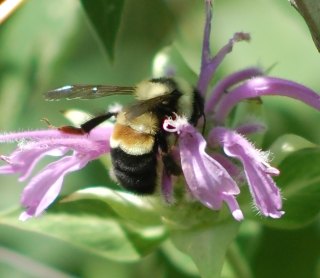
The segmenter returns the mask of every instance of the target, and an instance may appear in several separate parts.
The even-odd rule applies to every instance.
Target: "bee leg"
[[[46,118],[41,119],[41,121],[42,121],[48,125],[48,128],[55,129],[57,129],[62,132],[70,134],[78,135],[82,135],[83,133],[82,129],[80,128],[75,127],[71,126],[65,126],[57,127],[51,124],[49,120]]]
[[[173,175],[178,176],[182,174],[182,170],[180,166],[176,163],[172,156],[169,152],[168,147],[168,145],[165,134],[161,133],[159,135],[158,133],[157,139],[160,149],[162,153],[161,157],[166,171],[168,175]]]
[[[58,130],[64,133],[76,135],[83,135],[84,133],[82,129],[80,128],[75,127],[71,126],[60,126],[62,127],[58,127]]]
[[[80,128],[71,126],[66,126],[58,127],[58,131],[59,130],[65,133],[77,135],[81,135],[89,133],[89,132],[97,126],[111,117],[116,115],[118,113],[109,113],[108,111],[108,113],[97,116],[89,120],[81,125]]]
[[[52,122],[48,121],[50,120],[46,118],[42,118],[41,121],[45,123],[48,127],[48,128],[52,128],[55,129],[56,127],[50,123]]]
[[[108,113],[97,116],[89,120],[81,125],[80,128],[81,129],[83,133],[88,133],[93,129],[99,125],[103,122],[107,120],[113,116],[116,116],[117,114],[118,113],[114,113],[108,112]]]
[[[180,166],[178,165],[170,154],[163,154],[162,156],[162,160],[166,171],[169,175],[173,175],[178,176],[182,174],[182,170]]]

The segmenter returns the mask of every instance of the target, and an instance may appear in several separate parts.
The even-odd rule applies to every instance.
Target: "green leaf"
[[[311,148],[295,152],[286,157],[279,166],[281,174],[276,180],[277,185],[281,188],[284,199],[284,207],[285,215],[281,218],[276,220],[262,219],[263,222],[267,224],[275,227],[288,229],[293,228],[298,228],[309,223],[319,216],[320,208],[320,173],[319,169],[320,161],[320,148]]]
[[[113,59],[114,55],[114,49],[117,33],[120,25],[121,15],[123,8],[124,4],[124,0],[98,0],[94,1],[86,0],[80,0],[85,10],[99,37],[107,51],[110,58]]]
[[[301,15],[303,17],[307,24],[311,33],[314,42],[319,52],[320,52],[320,2],[317,0],[290,0],[291,3]]]
[[[302,229],[294,230],[281,230],[265,227],[261,230],[260,239],[255,245],[255,250],[250,258],[251,265],[254,271],[254,277],[264,278],[277,277],[285,277],[296,278],[307,277],[314,278],[319,277],[319,267],[320,248],[319,223],[316,222],[312,225],[308,225]]]
[[[137,260],[153,251],[166,237],[166,231],[162,225],[155,225],[146,227],[135,225],[118,218],[110,209],[107,204],[100,200],[88,199],[64,203],[57,204],[48,212],[42,217],[24,222],[18,221],[18,217],[16,213],[10,215],[4,216],[0,219],[0,225],[7,225],[16,229],[35,234],[40,234],[47,237],[59,239],[69,245],[74,246],[89,254],[95,254],[112,260],[128,262]]]
[[[173,244],[180,250],[191,257],[198,269],[202,278],[213,278],[211,277],[220,278],[222,268],[227,250],[231,242],[235,237],[238,231],[239,225],[236,221],[231,222],[218,225],[211,227],[189,230],[177,230],[172,232],[171,237]]]
[[[170,262],[172,264],[178,269],[189,275],[199,275],[199,273],[195,265],[189,256],[188,256],[177,249],[170,240],[167,240],[161,247],[162,252],[166,255],[165,256]]]
[[[307,148],[312,148],[317,146],[313,143],[304,138],[294,134],[285,134],[277,139],[272,145],[270,148],[270,153],[274,154],[274,158],[272,160],[272,165],[279,165],[281,161],[282,161],[289,155],[299,150]]]
[[[154,209],[152,202],[151,204],[152,197],[148,197],[142,198],[139,196],[129,193],[103,187],[94,187],[85,189],[76,192],[63,199],[63,202],[66,203],[78,201],[83,201],[92,200],[101,201],[110,208],[118,215],[122,218],[141,225],[160,225],[161,221],[159,215]]]

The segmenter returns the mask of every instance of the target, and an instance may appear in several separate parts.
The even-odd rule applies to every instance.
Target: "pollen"
[[[154,146],[155,140],[154,136],[149,134],[139,132],[135,130],[128,126],[116,124],[110,141],[110,147],[115,148],[120,147],[124,151],[129,154],[134,155],[139,155],[152,152]]]

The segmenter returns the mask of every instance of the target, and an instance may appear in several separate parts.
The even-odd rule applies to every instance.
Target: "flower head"
[[[234,128],[227,126],[226,121],[233,107],[243,100],[258,97],[272,95],[279,95],[294,98],[320,111],[320,96],[308,88],[294,82],[278,78],[266,76],[262,70],[255,67],[241,70],[231,74],[220,81],[212,88],[209,85],[214,74],[226,55],[231,52],[235,43],[241,41],[248,41],[251,37],[246,33],[236,33],[216,55],[212,55],[210,47],[211,17],[211,1],[206,0],[206,20],[204,32],[200,74],[196,87],[205,100],[204,113],[207,120],[205,132],[201,133],[195,126],[191,125],[183,115],[176,115],[174,119],[168,117],[160,127],[164,133],[176,133],[178,144],[174,146],[178,153],[181,167],[188,191],[201,203],[212,210],[220,210],[223,204],[227,205],[233,217],[238,221],[242,220],[244,216],[236,197],[240,192],[239,183],[247,182],[256,208],[262,216],[277,218],[283,216],[281,194],[272,177],[281,173],[269,164],[267,153],[260,151],[244,137],[245,134],[259,132],[267,126],[263,123],[249,122]],[[72,134],[55,129],[48,130],[6,134],[0,135],[0,143],[16,141],[20,142],[16,150],[9,156],[0,156],[6,165],[0,167],[0,174],[19,174],[19,181],[29,180],[22,194],[21,202],[26,211],[21,214],[20,219],[25,220],[33,216],[38,216],[55,200],[61,189],[64,177],[69,173],[82,169],[89,162],[96,159],[110,151],[109,140],[114,128],[111,124],[107,127],[96,127],[87,134]],[[164,169],[161,182],[164,199],[170,204],[173,200],[172,191],[173,183],[170,175]],[[58,159],[44,167],[39,173],[31,177],[35,165],[45,156],[59,157]]]
[[[20,220],[25,220],[33,216],[38,216],[53,202],[60,192],[64,176],[71,172],[79,170],[86,166],[89,161],[96,159],[109,151],[109,145],[108,140],[112,130],[109,126],[102,128],[98,128],[88,135],[74,135],[65,133],[58,130],[44,130],[0,135],[0,142],[6,142],[16,140],[20,141],[18,148],[9,156],[0,156],[1,159],[8,164],[0,167],[0,174],[17,174],[20,176],[19,180],[24,181],[30,178],[32,172],[35,166],[40,160],[46,156],[60,157],[54,162],[50,163],[45,167],[36,175],[31,178],[24,190],[21,199],[21,203],[26,210],[20,216]]]
[[[238,186],[228,173],[227,170],[205,152],[206,142],[202,135],[184,118],[177,117],[176,120],[169,119],[164,122],[164,129],[169,132],[177,132],[179,135],[179,146],[181,161],[181,165],[186,182],[189,189],[193,196],[206,206],[214,210],[218,210],[221,209],[222,203],[226,202],[235,219],[242,220],[243,216],[238,204],[234,196],[240,193]]]
[[[295,82],[273,77],[264,76],[264,72],[258,68],[249,68],[231,74],[220,81],[211,89],[209,83],[213,75],[225,56],[230,53],[235,42],[250,39],[249,35],[245,33],[236,33],[222,49],[215,56],[211,56],[210,45],[211,19],[210,1],[206,1],[206,21],[204,34],[201,69],[197,87],[205,98],[205,117],[209,119],[207,136],[202,135],[183,118],[167,119],[164,123],[164,129],[168,132],[175,132],[178,138],[181,161],[181,165],[189,190],[201,203],[214,210],[220,209],[222,201],[226,202],[236,220],[241,220],[243,216],[235,197],[240,192],[235,180],[244,181],[240,176],[239,167],[227,158],[235,159],[241,162],[245,175],[256,209],[264,216],[278,218],[283,215],[281,194],[272,177],[280,174],[279,170],[269,164],[267,152],[260,151],[241,134],[260,132],[266,128],[264,123],[255,123],[249,122],[237,127],[233,130],[224,126],[231,109],[242,100],[268,95],[279,95],[294,98],[320,111],[320,96],[308,88]],[[221,146],[226,156],[222,156],[219,152],[218,146]],[[210,151],[205,149],[207,142],[211,147]]]

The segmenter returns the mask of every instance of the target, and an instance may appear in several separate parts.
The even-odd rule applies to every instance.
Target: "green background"
[[[202,1],[187,0],[125,0],[118,30],[112,25],[104,31],[117,33],[117,39],[105,48],[86,15],[80,1],[72,0],[29,0],[4,23],[0,27],[0,132],[46,128],[40,119],[48,118],[52,124],[59,126],[67,122],[59,111],[77,107],[92,113],[103,111],[114,101],[125,103],[130,100],[116,97],[102,100],[45,102],[42,94],[48,90],[69,84],[110,84],[131,85],[152,76],[153,59],[157,53],[167,46],[174,47],[177,56],[183,59],[190,69],[185,71],[185,78],[194,83],[194,74],[199,72],[204,16]],[[269,75],[293,80],[320,92],[320,57],[302,18],[285,0],[215,0],[214,7],[212,41],[215,50],[220,48],[237,31],[250,32],[252,39],[250,43],[243,42],[236,45],[217,72],[215,81],[234,71],[250,66],[273,67]],[[167,246],[160,248],[142,259],[134,262],[117,261],[87,250],[61,238],[32,231],[24,231],[25,223],[8,221],[1,217],[0,224],[0,277],[43,277],[42,267],[47,276],[50,272],[55,277],[165,277],[198,277],[194,268],[181,254]],[[246,220],[241,226],[237,241],[242,256],[247,259],[255,277],[320,277],[319,255],[320,245],[319,216],[312,223],[294,230],[280,230]],[[282,134],[293,133],[319,145],[320,140],[319,113],[305,105],[287,98],[265,97],[263,101],[265,115],[269,128],[262,142],[263,148],[267,148]],[[104,166],[96,160],[83,170],[67,177],[64,182],[63,195],[79,189],[95,185],[113,186]],[[19,206],[19,198],[24,185],[17,182],[15,176],[0,176],[0,208],[3,215]],[[13,145],[0,145],[0,154],[8,154]],[[225,266],[222,277],[239,277]],[[108,233],[109,226],[102,223],[100,233]],[[55,219],[55,227],[64,226],[63,219]],[[95,236],[88,226],[89,236]],[[296,165],[304,161],[296,158]],[[314,163],[319,163],[315,154]],[[299,201],[294,208],[299,210]],[[108,54],[113,53],[113,59]]]

